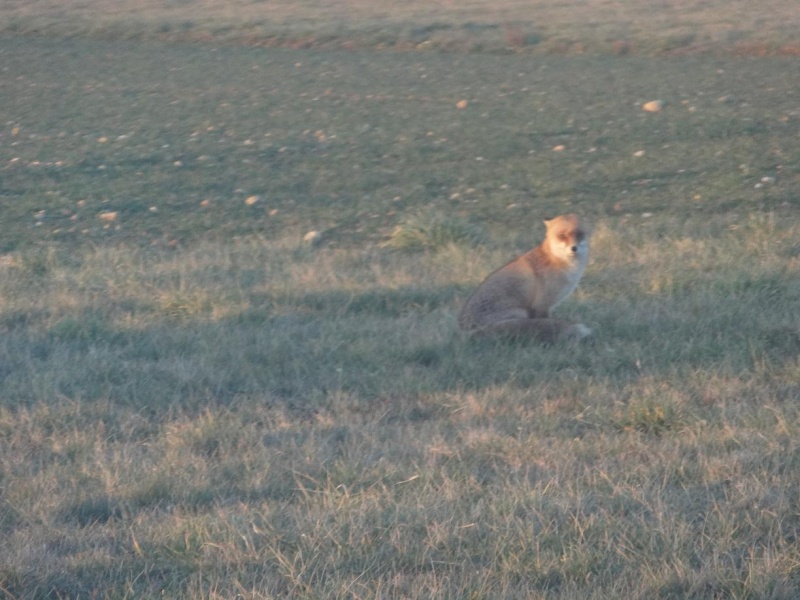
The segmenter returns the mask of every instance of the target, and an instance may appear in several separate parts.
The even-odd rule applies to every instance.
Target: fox
[[[511,261],[487,276],[463,305],[458,316],[458,327],[472,336],[529,339],[549,343],[560,339],[581,340],[592,334],[591,329],[585,325],[551,318],[550,312],[575,290],[587,265],[589,257],[589,231],[577,214],[566,214],[544,220],[546,235],[541,244]]]

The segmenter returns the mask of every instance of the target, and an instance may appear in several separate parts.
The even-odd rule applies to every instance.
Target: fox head
[[[588,258],[589,247],[588,242],[589,233],[587,229],[581,222],[578,216],[574,214],[567,214],[543,221],[547,229],[545,241],[551,255],[560,260],[570,264],[585,263]]]

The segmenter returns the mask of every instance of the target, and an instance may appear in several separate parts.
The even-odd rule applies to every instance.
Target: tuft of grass
[[[401,251],[413,252],[442,250],[452,245],[460,245],[473,246],[485,239],[480,229],[461,220],[456,218],[437,215],[417,215],[407,219],[402,223],[397,225],[382,244],[383,247]]]
[[[616,426],[625,431],[636,431],[648,434],[658,435],[679,430],[685,420],[680,409],[671,403],[652,399],[650,400],[635,400],[623,408],[616,410],[614,421]]]

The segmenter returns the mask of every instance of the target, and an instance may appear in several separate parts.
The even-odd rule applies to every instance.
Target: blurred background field
[[[795,97],[794,58],[750,58],[536,57],[509,55],[294,50],[13,37],[3,40],[2,189],[6,230],[0,245],[7,250],[33,244],[74,244],[121,241],[157,245],[244,234],[324,230],[328,245],[378,243],[417,212],[450,217],[487,228],[496,237],[518,236],[532,241],[542,216],[574,208],[593,218],[640,219],[644,212],[657,217],[642,224],[654,228],[663,215],[688,228],[726,227],[748,217],[752,210],[788,213],[795,211],[800,157],[796,139],[800,112]],[[665,106],[659,113],[644,112],[641,104],[658,98]]]
[[[653,2],[648,0],[491,1],[483,0],[415,0],[400,2],[357,0],[238,0],[226,3],[215,0],[172,0],[164,3],[147,0],[27,0],[11,1],[0,6],[0,31],[8,33],[33,33],[50,36],[85,36],[115,39],[207,41],[299,47],[428,48],[495,52],[514,51],[549,53],[643,53],[649,55],[688,52],[732,52],[742,54],[797,54],[800,49],[797,38],[800,17],[794,0],[774,0],[756,5],[745,0],[681,0]]]
[[[7,2],[0,5],[0,533],[0,598],[683,598],[794,599],[800,594],[800,439],[800,225],[800,112],[793,3],[614,3],[92,2]],[[594,328],[595,340],[585,345],[474,343],[455,332],[455,313],[484,274],[540,240],[543,217],[575,210],[593,223],[592,260],[581,287],[557,312]]]

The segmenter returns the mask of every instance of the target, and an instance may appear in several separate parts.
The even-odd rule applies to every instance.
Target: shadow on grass
[[[239,396],[256,397],[303,412],[327,405],[330,395],[345,394],[364,399],[392,397],[416,398],[435,393],[485,389],[499,385],[535,386],[563,376],[624,383],[640,376],[643,367],[653,377],[700,369],[738,371],[752,369],[757,360],[784,361],[800,353],[800,336],[796,328],[744,321],[742,311],[719,309],[737,302],[714,294],[692,298],[691,289],[684,292],[690,314],[680,307],[683,298],[669,298],[667,310],[654,305],[653,317],[648,316],[644,300],[635,319],[616,313],[614,305],[595,302],[573,309],[580,317],[570,315],[571,305],[558,312],[564,318],[586,322],[596,333],[587,343],[538,344],[469,339],[457,331],[455,313],[470,290],[458,285],[431,288],[403,287],[354,293],[343,290],[274,295],[250,294],[246,310],[217,319],[210,313],[160,315],[154,306],[127,307],[145,312],[152,325],[128,328],[116,307],[112,315],[88,308],[63,318],[41,333],[42,318],[7,315],[0,388],[6,405],[26,405],[54,397],[107,400],[156,414],[175,406],[197,410],[211,403],[227,403]],[[759,295],[742,283],[755,307]]]
[[[185,580],[195,569],[190,565],[173,560],[168,563],[162,561],[158,562],[141,558],[126,558],[124,564],[112,568],[101,562],[91,565],[86,563],[57,568],[50,565],[32,565],[24,569],[9,567],[3,570],[0,589],[0,598],[6,599],[25,598],[45,599],[70,598],[94,598],[109,597],[109,586],[120,582],[110,583],[110,572],[125,581],[126,593],[144,597],[156,597],[163,594],[163,588],[177,581]]]
[[[559,313],[564,318],[584,321],[596,331],[593,339],[583,344],[563,343],[552,345],[469,339],[458,332],[454,316],[469,291],[457,285],[433,288],[402,287],[354,293],[343,289],[278,295],[250,294],[247,310],[217,318],[211,313],[159,315],[157,306],[114,307],[112,311],[85,309],[57,321],[42,333],[45,316],[4,315],[6,359],[2,365],[5,405],[25,405],[60,396],[88,400],[102,398],[158,412],[176,404],[185,408],[206,406],[208,402],[228,402],[239,395],[256,396],[300,410],[325,405],[330,394],[345,393],[364,398],[413,397],[432,393],[482,389],[511,382],[519,387],[532,386],[567,371],[574,376],[624,381],[638,377],[643,363],[651,375],[664,375],[685,369],[752,369],[755,360],[782,361],[800,354],[800,333],[793,327],[742,321],[743,312],[719,309],[728,302],[715,292],[698,299],[685,289],[690,314],[678,307],[682,298],[669,298],[667,310],[655,305],[649,317],[644,299],[634,320],[614,313],[614,305],[594,302],[575,310],[581,317],[570,316],[568,306]],[[125,312],[143,311],[152,325],[138,328],[119,326]],[[757,289],[739,282],[750,303],[758,304]]]
[[[422,313],[452,305],[457,298],[466,294],[466,290],[463,286],[451,285],[437,288],[405,287],[390,289],[378,289],[355,293],[344,290],[333,290],[322,292],[312,292],[295,295],[269,296],[252,296],[253,303],[259,305],[269,304],[287,307],[301,313],[318,313],[335,317],[359,315],[368,315],[384,317],[398,317],[415,313]],[[243,313],[242,318],[247,319],[247,313]]]

